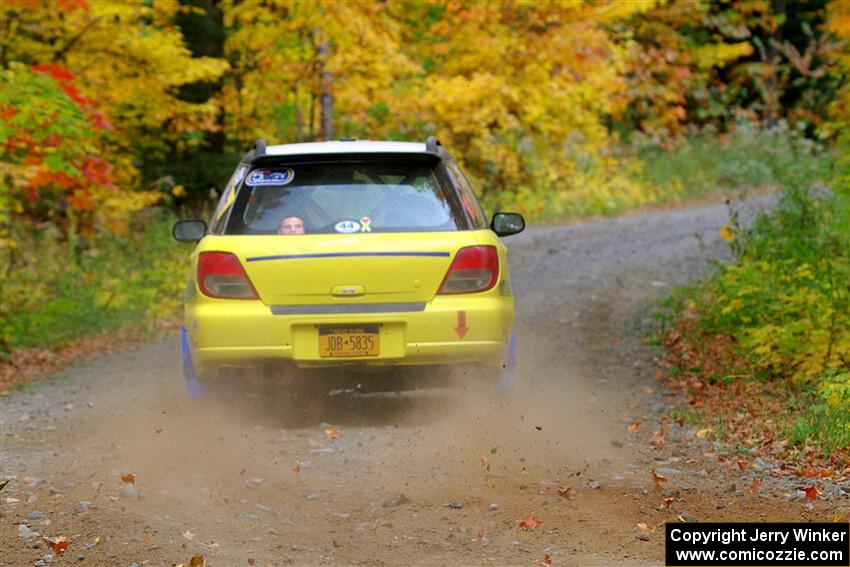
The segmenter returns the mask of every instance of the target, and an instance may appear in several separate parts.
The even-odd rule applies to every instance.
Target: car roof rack
[[[258,157],[262,156],[266,154],[266,149],[267,145],[265,139],[257,139],[252,148],[254,151],[254,157]]]
[[[438,154],[442,145],[438,138],[434,135],[432,135],[427,138],[425,143],[426,145],[426,151],[430,153]]]

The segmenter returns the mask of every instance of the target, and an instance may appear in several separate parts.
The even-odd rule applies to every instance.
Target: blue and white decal
[[[246,185],[251,186],[281,186],[289,184],[294,178],[294,171],[290,168],[286,168],[281,170],[258,169],[251,172],[246,181]]]
[[[354,233],[360,231],[361,227],[360,223],[352,220],[345,220],[339,222],[334,225],[334,230],[339,233],[346,233],[344,234]]]

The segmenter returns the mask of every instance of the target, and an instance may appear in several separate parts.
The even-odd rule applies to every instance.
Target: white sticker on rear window
[[[289,184],[294,178],[294,171],[290,168],[286,168],[281,170],[276,170],[258,169],[251,172],[246,181],[246,185],[251,186],[281,186]]]
[[[334,225],[334,231],[341,233],[352,233],[356,232],[360,230],[361,226],[358,222],[350,220],[347,220],[339,222]]]

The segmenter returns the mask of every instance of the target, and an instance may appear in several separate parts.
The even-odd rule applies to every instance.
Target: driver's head
[[[278,234],[283,235],[296,235],[305,234],[304,220],[296,216],[286,216],[280,222],[278,228]]]

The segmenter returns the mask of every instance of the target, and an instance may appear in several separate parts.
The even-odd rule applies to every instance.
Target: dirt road
[[[514,288],[518,299],[521,383],[507,402],[471,384],[403,394],[341,394],[330,397],[319,407],[282,415],[274,405],[237,397],[219,403],[189,400],[183,391],[177,337],[95,360],[38,386],[33,392],[18,392],[2,398],[2,476],[12,479],[0,495],[0,564],[10,566],[58,563],[88,565],[174,565],[202,553],[210,566],[333,564],[384,565],[565,565],[662,565],[664,521],[832,519],[836,510],[847,513],[847,493],[838,485],[813,504],[799,498],[793,479],[772,474],[770,463],[759,462],[742,472],[689,429],[670,424],[662,447],[649,443],[664,409],[664,390],[657,380],[652,348],[642,345],[641,336],[649,328],[647,305],[673,285],[700,278],[707,258],[725,255],[717,232],[727,218],[724,206],[708,206],[577,225],[532,229],[509,240]],[[68,538],[68,551],[59,556],[31,532]],[[528,514],[543,522],[533,529],[519,529]],[[652,469],[669,479],[663,489],[653,485]],[[639,419],[644,425],[632,434],[626,426]],[[758,491],[748,490],[756,479],[764,480]],[[121,480],[132,472],[135,485]]]

